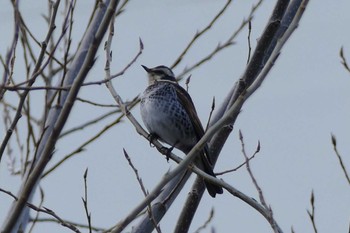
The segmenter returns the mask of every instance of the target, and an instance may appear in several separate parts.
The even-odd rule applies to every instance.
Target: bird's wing
[[[172,85],[175,87],[176,93],[180,102],[185,109],[190,118],[195,131],[196,136],[198,141],[202,138],[204,134],[204,130],[200,120],[198,116],[193,102],[190,96],[186,90],[179,85],[177,84]],[[209,156],[208,146],[206,144],[204,148],[204,152],[205,157],[203,158],[202,159],[205,166],[211,169],[211,164],[212,164],[210,159]]]
[[[185,89],[178,85],[174,84],[175,89],[179,100],[185,109],[191,120],[198,140],[202,138],[204,134],[204,130],[196,112],[195,107],[191,98]],[[209,151],[207,143],[204,147],[203,152],[196,159],[195,165],[201,169],[208,174],[212,176],[216,177],[214,173],[212,168],[212,164],[209,155]],[[207,181],[204,181],[207,189],[210,195],[214,197],[218,194],[224,193],[222,187],[218,186]]]

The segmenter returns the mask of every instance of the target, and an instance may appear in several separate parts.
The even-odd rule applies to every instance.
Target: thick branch
[[[241,79],[237,81],[217,113],[212,122],[220,121],[220,118],[227,113],[227,109],[233,104],[237,103],[239,99],[243,97],[243,101],[237,111],[233,112],[231,117],[232,121],[227,123],[227,127],[223,127],[212,139],[210,143],[210,150],[212,158],[212,161],[216,161],[219,155],[221,150],[233,128],[233,125],[238,116],[241,107],[246,99],[258,89],[272,67],[275,61],[278,57],[283,46],[297,26],[302,16],[308,1],[302,1],[297,0],[292,2],[288,6],[287,1],[281,1],[277,2],[274,11],[249,63]],[[188,197],[185,205],[195,202],[190,199],[194,199],[198,206],[199,202],[197,195],[201,197],[204,191],[203,185],[198,178],[197,178],[191,190],[197,190],[197,193]],[[181,226],[181,221],[186,227],[182,226],[178,228],[185,231],[189,229],[190,223],[186,214],[181,213],[181,216],[186,216],[186,219],[182,218],[177,221]],[[194,210],[189,210],[186,207],[186,211],[194,213],[197,206],[193,204],[191,205]],[[283,26],[279,28],[281,21]],[[269,222],[268,216],[265,216]]]

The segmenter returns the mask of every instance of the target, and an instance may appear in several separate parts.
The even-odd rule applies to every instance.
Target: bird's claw
[[[150,147],[153,147],[155,146],[152,146],[153,140],[155,140],[159,138],[157,134],[153,133],[150,133],[148,136],[149,144],[150,142]]]
[[[168,148],[164,146],[162,146],[159,150],[162,154],[166,155],[166,159],[168,163],[169,161],[169,160],[172,150],[176,147],[174,146],[170,146],[172,147]],[[154,133],[150,133],[148,136],[148,139],[151,147],[154,147],[153,140],[159,139],[159,136],[158,135]]]
[[[161,149],[162,154],[166,155],[166,159],[168,163],[169,161],[169,160],[171,153],[174,148],[174,146],[173,146],[169,148],[163,146]]]

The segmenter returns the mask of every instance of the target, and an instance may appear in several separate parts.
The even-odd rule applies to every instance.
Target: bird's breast
[[[185,109],[177,98],[176,91],[169,85],[164,85],[162,86],[151,86],[146,89],[141,99],[141,114],[143,122],[149,131],[156,134],[164,141],[170,145],[178,148],[192,146],[197,142],[191,120]]]

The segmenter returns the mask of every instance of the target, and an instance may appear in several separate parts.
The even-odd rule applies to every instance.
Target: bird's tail
[[[222,187],[218,186],[219,185],[214,184],[207,180],[204,180],[207,190],[210,195],[210,196],[215,197],[217,193],[218,194],[222,194],[223,192],[223,191]],[[212,169],[210,167],[210,171],[209,169],[204,170],[206,173],[214,177],[216,177]]]
[[[196,162],[196,166],[197,166],[206,173],[211,176],[216,177],[214,173],[210,163],[206,158],[204,155],[200,155]],[[210,196],[215,197],[217,193],[218,194],[222,194],[223,192],[223,191],[222,187],[218,186],[219,185],[214,184],[207,180],[204,180],[207,190],[210,195]]]
[[[223,192],[223,191],[222,187],[221,187],[206,180],[204,180],[207,190],[210,195],[210,196],[215,197],[217,193],[218,194],[222,194]]]

